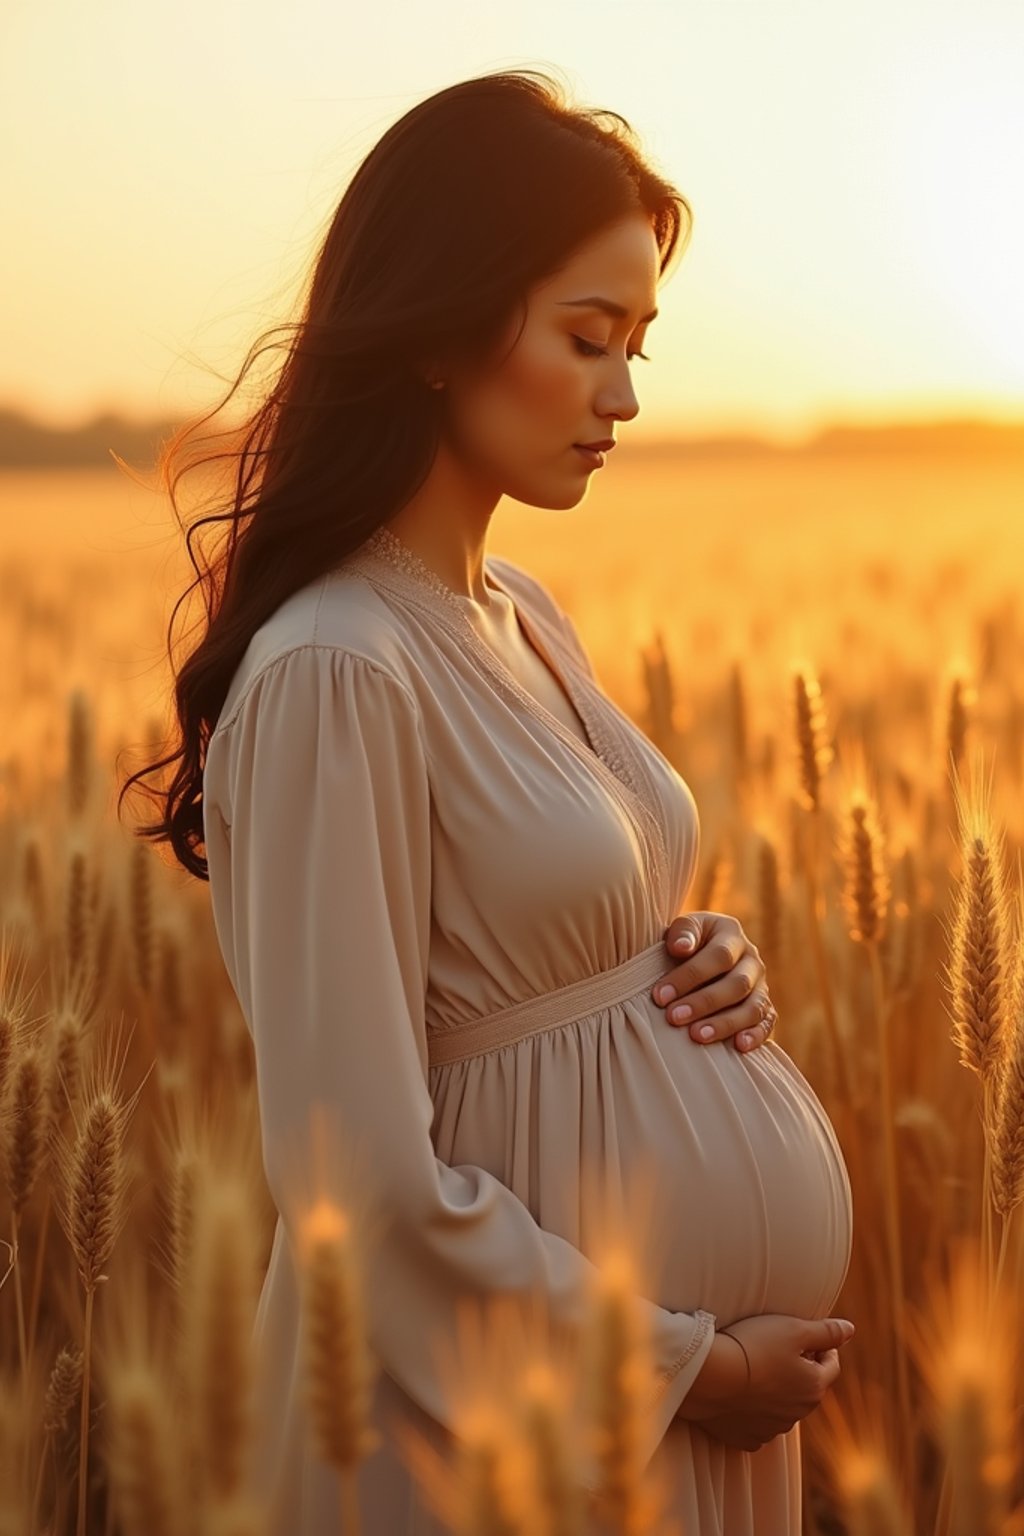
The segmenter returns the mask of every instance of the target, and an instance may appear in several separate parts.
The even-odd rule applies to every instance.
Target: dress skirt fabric
[[[459,1305],[499,1293],[541,1296],[557,1336],[571,1348],[579,1342],[606,1205],[646,1211],[648,1290],[636,1299],[648,1330],[657,1382],[643,1461],[666,1480],[669,1510],[687,1536],[797,1536],[801,1529],[799,1425],[753,1453],[726,1446],[675,1415],[711,1349],[714,1328],[758,1312],[829,1316],[847,1273],[852,1247],[852,1194],[841,1151],[825,1111],[792,1059],[774,1040],[746,1055],[727,1042],[702,1047],[667,1022],[650,989],[671,964],[663,938],[693,882],[700,840],[696,803],[681,776],[602,690],[569,619],[539,582],[511,562],[488,557],[486,574],[513,600],[524,633],[586,725],[585,743],[522,686],[480,636],[467,605],[384,529],[334,571],[293,596],[257,631],[235,676],[208,748],[203,801],[215,925],[227,968],[254,1040],[266,1180],[280,1215],[257,1320],[260,1432],[252,1479],[273,1512],[273,1536],[326,1536],[339,1528],[337,1475],[317,1458],[305,1412],[298,1280],[303,1214],[315,1197],[312,1111],[324,1110],[337,1146],[357,1160],[361,1201],[381,1219],[370,1253],[366,1334],[380,1367],[371,1408],[381,1445],[358,1469],[364,1536],[440,1536],[446,1528],[428,1508],[403,1457],[398,1426],[409,1426],[449,1458],[458,1440],[458,1406],[436,1349],[455,1340]]]

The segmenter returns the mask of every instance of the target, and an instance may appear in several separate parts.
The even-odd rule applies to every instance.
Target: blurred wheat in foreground
[[[836,1388],[802,1427],[808,1536],[1004,1536],[1024,1530],[1020,1296],[1024,1275],[1024,898],[1021,880],[1024,704],[1009,666],[1016,640],[1011,613],[985,619],[985,663],[977,678],[958,663],[947,682],[891,665],[858,691],[807,658],[753,675],[746,663],[725,654],[680,696],[663,636],[643,660],[647,729],[691,785],[701,810],[705,853],[691,905],[735,912],[763,955],[780,1018],[777,1037],[815,1087],[834,1123],[851,1173],[858,1227],[850,1273],[835,1310],[858,1324]],[[252,1049],[216,951],[206,891],[119,829],[103,803],[111,773],[87,694],[77,689],[68,701],[64,777],[33,784],[25,760],[9,758],[0,779],[0,1140],[3,1218],[0,1260],[0,1533],[255,1534],[266,1528],[244,1476],[253,1433],[251,1327],[276,1216],[263,1183]],[[540,1310],[527,1317],[498,1298],[486,1316],[465,1315],[447,1365],[461,1411],[458,1456],[450,1465],[410,1434],[401,1448],[435,1517],[461,1536],[584,1536],[599,1530],[686,1536],[635,1457],[652,1383],[644,1339],[628,1302],[636,1284],[628,1231],[600,1264],[586,1355],[570,1362],[551,1349]],[[366,1414],[376,1364],[365,1340],[363,1300],[374,1248],[344,1203],[324,1197],[308,1209],[303,1257],[304,1370],[320,1456],[338,1478],[337,1531],[363,1536],[354,1471],[377,1447]]]

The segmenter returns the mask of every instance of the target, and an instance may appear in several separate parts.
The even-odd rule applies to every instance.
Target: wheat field
[[[779,1019],[775,1035],[823,1100],[848,1161],[857,1223],[851,1267],[834,1312],[858,1325],[836,1386],[802,1425],[806,1536],[1006,1536],[1024,1532],[1023,1329],[1024,1241],[1024,629],[1015,584],[1022,462],[857,456],[809,461],[793,457],[714,461],[635,458],[570,513],[502,508],[489,547],[528,566],[572,614],[606,689],[638,721],[691,785],[702,820],[702,858],[688,908],[734,913],[763,956]],[[0,758],[0,1536],[261,1532],[264,1513],[247,1495],[243,1467],[252,1426],[250,1333],[275,1217],[262,1177],[252,1048],[217,949],[207,891],[114,814],[119,782],[169,730],[165,626],[190,571],[161,503],[107,470],[3,476],[10,531],[0,558],[3,742]],[[629,1309],[630,1263],[625,1250],[593,1298],[588,1421],[570,1426],[558,1361],[514,1373],[523,1321],[499,1307],[465,1331],[466,1417],[459,1463],[437,1465],[411,1440],[406,1450],[432,1507],[460,1536],[589,1530],[574,1474],[580,1454],[596,1457],[604,1491],[589,1514],[609,1531],[686,1536],[631,1467],[631,1420],[642,1411],[647,1356]],[[344,1208],[324,1202],[309,1212],[303,1293],[309,1402],[322,1456],[338,1469],[338,1532],[363,1536],[352,1468],[374,1449],[363,1418],[374,1365],[359,1323],[366,1254]]]

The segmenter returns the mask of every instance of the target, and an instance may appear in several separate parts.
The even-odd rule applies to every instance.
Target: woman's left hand
[[[667,972],[652,986],[652,999],[660,1006],[667,1006],[667,1019],[676,1026],[689,1025],[691,1036],[698,1044],[710,1044],[735,1036],[735,1048],[744,1052],[758,1048],[767,1039],[775,1014],[761,1021],[759,1001],[766,996],[765,969],[758,951],[735,918],[725,913],[695,912],[674,920],[665,933],[665,945],[673,956],[690,956]],[[661,989],[667,985],[675,990],[672,998],[663,998]],[[692,1011],[686,1018],[679,1018],[677,1010],[687,1005]],[[705,1040],[699,1033],[703,1027],[712,1027],[714,1033]],[[693,940],[689,948],[682,942],[684,934]]]

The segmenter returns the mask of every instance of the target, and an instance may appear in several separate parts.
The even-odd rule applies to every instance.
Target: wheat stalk
[[[863,753],[854,752],[856,782],[849,793],[844,835],[840,839],[840,855],[844,878],[842,897],[851,939],[864,945],[871,971],[872,994],[879,1063],[879,1111],[882,1133],[883,1178],[891,1309],[894,1333],[902,1458],[911,1466],[915,1452],[905,1332],[905,1303],[898,1159],[895,1138],[896,1108],[892,1081],[891,1010],[886,997],[879,948],[888,918],[890,883],[887,871],[884,838],[874,795],[865,787]]]
[[[750,761],[748,709],[743,668],[741,662],[734,658],[729,667],[727,683],[727,707],[728,733],[731,749],[732,776],[736,790],[737,798],[741,800],[750,778]]]
[[[132,847],[130,858],[130,929],[136,978],[143,993],[150,994],[153,984],[153,908],[151,855],[145,843],[138,841]]]
[[[23,1385],[27,1402],[29,1358],[26,1331],[21,1266],[19,1259],[19,1229],[21,1214],[32,1192],[43,1161],[49,1097],[48,1058],[38,1039],[32,1038],[23,1043],[14,1065],[10,1093],[9,1123],[6,1129],[4,1152],[6,1182],[11,1202],[11,1239],[17,1319],[19,1355]]]
[[[185,1469],[179,1451],[163,1372],[147,1360],[138,1359],[131,1365],[124,1363],[111,1376],[109,1394],[111,1425],[108,1448],[112,1493],[128,1536],[185,1536],[182,1495]]]
[[[672,752],[676,737],[674,717],[674,689],[668,655],[661,630],[656,630],[649,645],[641,649],[640,656],[646,694],[645,727],[650,737],[669,756]]]
[[[186,1277],[191,1267],[195,1225],[195,1211],[199,1182],[204,1166],[196,1148],[180,1144],[172,1151],[168,1182],[171,1272],[172,1281],[184,1301]]]
[[[543,1536],[582,1536],[585,1504],[577,1478],[577,1467],[566,1432],[566,1409],[564,1392],[557,1374],[548,1364],[537,1363],[524,1372],[517,1390],[519,1440],[529,1464],[532,1517],[526,1528]]]
[[[478,1402],[459,1416],[453,1462],[441,1455],[419,1430],[397,1418],[393,1426],[396,1442],[408,1470],[424,1502],[445,1528],[462,1536],[479,1536],[484,1530],[510,1536],[529,1536],[533,1528],[519,1511],[529,1492],[522,1486],[520,1450],[515,1441],[507,1412],[501,1412],[493,1402]]]
[[[53,1036],[54,1070],[55,1079],[60,1086],[63,1102],[60,1109],[77,1102],[81,1087],[83,1071],[83,1058],[86,1036],[84,1019],[79,1011],[72,1007],[59,1012],[55,1018]]]
[[[950,974],[953,1002],[954,1039],[959,1048],[961,1064],[978,1074],[986,1084],[992,1083],[1003,1056],[1007,989],[1006,962],[1008,945],[1006,880],[1001,867],[1000,843],[984,829],[965,835],[965,873],[960,883],[952,941]]]
[[[69,811],[73,819],[81,819],[88,805],[91,776],[93,732],[93,719],[90,701],[82,689],[77,687],[71,690],[68,702],[68,766],[66,779]]]
[[[778,850],[769,833],[762,829],[756,836],[754,860],[754,885],[756,901],[756,941],[769,976],[781,972],[783,953],[783,901]]]
[[[576,1379],[571,1361],[573,1345],[552,1340],[549,1316],[539,1295],[514,1293],[457,1300],[455,1337],[442,1341],[439,1363],[456,1446],[453,1465],[419,1431],[403,1421],[396,1421],[397,1443],[428,1508],[446,1528],[470,1536],[485,1528],[518,1536],[546,1536],[552,1513],[544,1502],[546,1480],[558,1511],[566,1507],[553,1485],[558,1476],[551,1463],[576,1462],[576,1442],[562,1452],[550,1442],[530,1445],[529,1402],[539,1392],[549,1398],[549,1412],[559,1417],[557,1432],[566,1438],[580,1418],[559,1411]],[[535,1433],[543,1439],[548,1432],[538,1422]]]
[[[864,944],[880,942],[886,926],[891,888],[885,861],[885,842],[874,800],[864,788],[858,787],[852,791],[847,807],[847,820],[841,843],[841,863],[844,877],[842,895],[850,938]]]
[[[895,1465],[883,1435],[885,1422],[882,1389],[873,1383],[864,1383],[855,1377],[847,1382],[845,1376],[843,1400],[831,1393],[820,1406],[823,1460],[836,1486],[843,1530],[850,1536],[917,1536],[918,1529],[908,1509],[905,1494],[909,1469]]]
[[[954,773],[958,773],[967,751],[970,720],[969,708],[978,700],[976,692],[965,672],[955,672],[950,678],[947,696],[945,737],[947,753],[947,761],[951,761]]]
[[[823,804],[822,792],[825,772],[835,756],[827,735],[825,714],[820,685],[809,666],[798,664],[792,668],[794,711],[794,740],[799,773],[798,801],[809,814],[809,846],[801,849],[806,885],[809,931],[838,1090],[843,1104],[853,1103],[846,1058],[837,1018],[823,928],[824,912],[820,893],[818,872]]]
[[[90,921],[87,899],[87,868],[85,853],[80,848],[72,848],[69,855],[65,923],[65,949],[69,974],[76,978],[82,973],[86,960],[90,930]]]
[[[125,1216],[126,1168],[124,1152],[125,1107],[113,1091],[100,1087],[84,1103],[74,1152],[68,1194],[68,1234],[82,1283],[89,1294],[108,1278],[104,1271]]]
[[[19,1042],[19,1033],[18,1022],[10,1010],[0,1003],[0,1106],[4,1103]]]
[[[240,1494],[253,1423],[253,1387],[252,1330],[256,1307],[257,1256],[253,1236],[253,1202],[241,1175],[220,1170],[210,1161],[198,1193],[188,1276],[189,1305],[185,1310],[185,1351],[189,1366],[192,1418],[203,1487],[211,1492],[213,1504],[225,1503]]]
[[[71,1148],[62,1134],[55,1139],[54,1154],[58,1188],[58,1215],[72,1249],[86,1295],[83,1350],[84,1358],[80,1427],[77,1536],[85,1536],[92,1328],[94,1299],[97,1287],[108,1278],[103,1272],[127,1214],[127,1177],[124,1148],[126,1128],[135,1097],[126,1102],[120,1097],[118,1083],[123,1064],[120,1043],[115,1036],[112,1050],[95,1065],[82,1106],[71,1106],[77,1136]]]
[[[54,1149],[61,1125],[62,1110],[77,1101],[82,1077],[82,1058],[86,1037],[84,1020],[77,1007],[69,1000],[57,1008],[51,1024],[49,1077],[59,1088],[51,1096],[45,1137],[51,1174],[55,1171],[53,1165]],[[42,1216],[37,1241],[28,1328],[28,1352],[30,1359],[34,1348],[39,1308],[42,1296],[44,1271],[52,1203],[52,1179],[47,1182]]]
[[[42,848],[38,834],[34,830],[29,833],[22,852],[21,889],[38,932],[45,931],[47,914],[46,891]]]
[[[110,973],[118,927],[117,908],[113,901],[107,903],[98,926],[91,972],[91,988],[88,1001],[89,1010],[96,1007],[103,996]]]
[[[1002,1218],[1001,1238],[993,1290],[1000,1286],[1007,1252],[1012,1213],[1024,1198],[1024,891],[1017,885],[1017,920],[1003,1063],[998,1075],[992,1141],[992,1193],[994,1206]]]
[[[986,1271],[991,1274],[991,1173],[995,1112],[999,1083],[1006,1056],[1012,970],[1009,896],[1004,865],[1002,831],[994,826],[988,803],[988,793],[975,788],[981,762],[974,758],[970,793],[964,791],[958,778],[953,778],[964,868],[955,896],[947,972],[952,1002],[953,1037],[960,1050],[960,1062],[981,1077],[983,1092],[984,1163],[981,1238]]]
[[[893,940],[887,954],[890,962],[891,990],[894,994],[910,991],[916,982],[920,955],[920,924],[917,913],[921,904],[917,885],[916,862],[912,845],[908,841],[895,861],[895,868],[901,894],[900,899],[894,903],[893,911],[899,920],[897,925],[891,925],[888,931]]]
[[[360,1524],[355,1477],[358,1462],[379,1445],[379,1437],[369,1424],[369,1402],[374,1372],[366,1344],[361,1274],[350,1221],[341,1209],[323,1198],[307,1213],[302,1222],[302,1314],[307,1398],[312,1426],[320,1456],[339,1471],[346,1532],[358,1536]]]
[[[835,755],[827,737],[827,724],[821,687],[809,666],[797,665],[792,673],[795,738],[800,790],[805,808],[818,814],[822,808],[822,787],[824,776]]]
[[[45,1132],[49,1107],[48,1058],[40,1040],[33,1038],[24,1042],[13,1066],[8,1117],[9,1121],[5,1150],[5,1176],[14,1216],[20,1216],[34,1189],[45,1155]]]
[[[853,1447],[848,1452],[840,1472],[839,1491],[842,1498],[850,1536],[915,1536],[914,1528],[903,1507],[887,1459],[878,1452]]]
[[[501,1422],[496,1419],[489,1427],[481,1420],[472,1436],[460,1446],[459,1480],[463,1493],[460,1518],[455,1528],[457,1536],[527,1536],[527,1530],[509,1512],[506,1492],[508,1447],[503,1439]]]
[[[652,1477],[644,1478],[641,1457],[644,1424],[654,1380],[649,1344],[636,1306],[637,1276],[628,1254],[623,1247],[608,1246],[599,1260],[584,1348],[583,1377],[590,1410],[590,1438],[594,1453],[596,1510],[615,1528],[631,1536],[643,1536],[656,1530],[662,1511],[664,1487]]]
[[[969,1242],[953,1241],[948,1277],[932,1279],[925,1314],[912,1320],[910,1341],[928,1391],[929,1412],[947,1456],[936,1536],[1004,1536],[1015,1527],[1010,1524],[1012,1490],[1023,1469],[1014,1404],[1018,1386],[1019,1325],[1016,1309],[1004,1292],[992,1292],[984,1265]]]
[[[726,839],[722,833],[696,883],[692,904],[695,910],[718,910],[730,885],[733,872],[733,865]]]
[[[84,1359],[81,1350],[64,1344],[57,1356],[48,1381],[41,1418],[41,1426],[45,1438],[40,1456],[32,1508],[31,1530],[37,1528],[38,1511],[47,1459],[52,1441],[62,1432],[72,1408],[80,1396]]]

